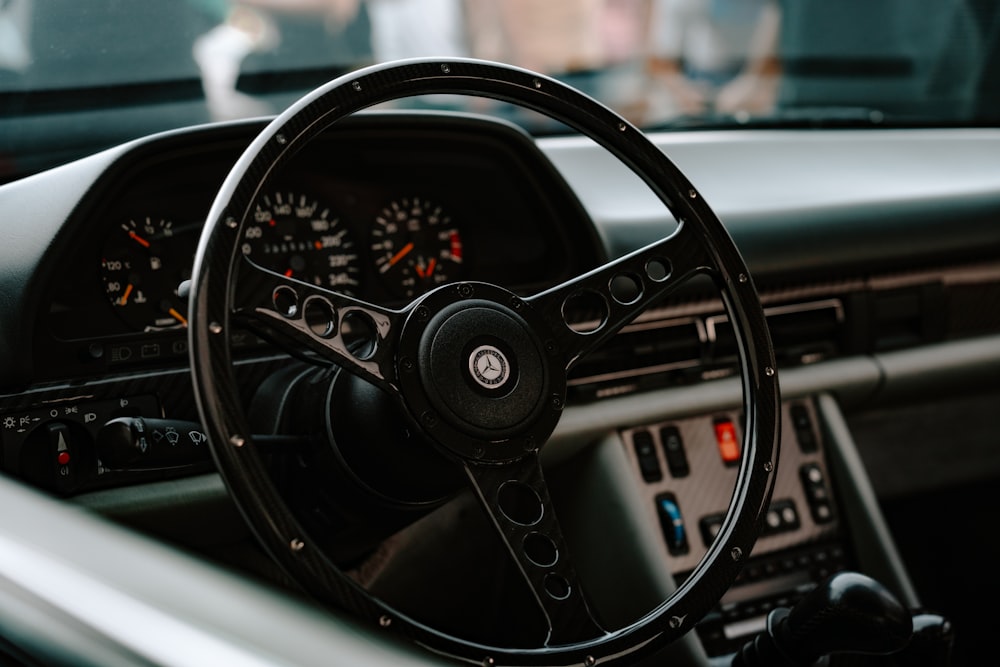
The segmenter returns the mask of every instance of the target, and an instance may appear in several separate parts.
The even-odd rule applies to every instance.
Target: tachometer
[[[177,230],[170,220],[147,216],[143,219],[131,219],[119,226],[105,244],[101,261],[101,273],[108,298],[124,320],[138,330],[161,330],[187,326],[186,314],[187,302],[176,293],[182,281],[190,278],[196,239],[186,232],[199,230],[201,225],[191,225]]]
[[[461,277],[463,247],[459,230],[440,206],[419,198],[402,198],[392,202],[377,215],[371,235],[371,248],[376,272],[381,276],[387,288],[398,297],[410,298],[439,285]]]
[[[350,293],[358,287],[360,271],[359,259],[349,230],[332,211],[331,207],[321,203],[318,199],[291,192],[276,191],[262,196],[258,201],[253,216],[253,223],[247,226],[244,235],[243,253],[260,266],[288,277]]]

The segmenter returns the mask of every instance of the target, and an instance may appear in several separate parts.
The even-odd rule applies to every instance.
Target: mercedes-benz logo
[[[506,357],[499,349],[491,345],[481,345],[473,350],[469,357],[469,371],[476,383],[487,389],[496,389],[503,385],[510,376],[510,366]]]

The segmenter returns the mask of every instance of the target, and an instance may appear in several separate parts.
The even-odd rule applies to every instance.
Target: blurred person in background
[[[213,119],[227,119],[272,113],[271,109],[262,101],[237,90],[237,81],[245,61],[272,53],[287,68],[291,61],[301,60],[303,67],[314,67],[320,60],[330,67],[356,68],[369,63],[424,56],[454,57],[467,55],[462,0],[189,0],[218,20],[216,27],[197,38],[193,46],[193,56],[200,69],[207,102]]]
[[[371,41],[375,61],[381,62],[414,57],[462,57],[468,55],[462,0],[367,0],[367,8],[371,25]]]
[[[371,26],[371,42],[374,60],[380,62],[419,57],[434,57],[449,58],[469,56],[463,0],[365,0]],[[405,102],[395,101],[387,105],[421,108],[461,110],[468,106],[469,99],[455,95],[437,94],[411,98]]]
[[[767,113],[774,108],[780,68],[776,54],[780,28],[780,12],[776,0],[652,0],[649,42],[648,72],[666,87],[673,114],[687,115]]]
[[[558,78],[578,87],[585,92],[592,93],[598,74],[606,63],[602,23],[604,0],[466,0],[466,10],[471,51],[475,57],[509,63]]]
[[[196,38],[192,47],[192,55],[200,71],[203,89],[210,114],[213,120],[226,120],[265,114],[270,111],[266,105],[237,90],[237,82],[244,59],[253,52],[265,51],[276,46],[280,37],[274,22],[267,14],[228,0],[188,0],[219,22],[212,29]]]
[[[605,42],[602,23],[605,0],[465,0],[467,27],[471,54],[475,57],[512,64],[556,78],[594,97],[598,97],[601,78],[606,62]],[[505,117],[515,122],[528,125],[536,132],[561,131],[561,125],[542,115],[523,108],[491,103],[481,98],[473,100],[473,108]]]
[[[284,45],[286,53],[279,54],[286,68],[294,58],[288,52],[297,49],[329,48],[338,40],[346,43],[345,28],[358,18],[361,0],[187,0],[217,21],[217,26],[196,38],[192,47],[192,55],[200,70],[204,92],[211,116],[215,121],[274,113],[272,109],[262,101],[237,90],[237,82],[244,62],[251,56],[275,52]],[[358,58],[354,48],[349,48],[340,53],[329,52],[328,63],[355,62]],[[286,30],[301,34],[285,35]]]
[[[21,72],[31,64],[31,55],[29,49],[28,30],[30,19],[30,9],[29,0],[0,0],[0,71]]]

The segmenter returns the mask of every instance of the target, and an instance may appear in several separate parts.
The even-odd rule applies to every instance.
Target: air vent
[[[796,365],[818,361],[835,355],[840,352],[843,340],[844,309],[840,299],[828,299],[819,301],[768,307],[764,310],[779,366]],[[706,330],[709,346],[708,357],[718,362],[735,358],[736,348],[732,327],[726,314],[706,318]]]
[[[700,367],[706,339],[703,320],[692,317],[633,324],[625,327],[610,341],[587,356],[570,374],[569,385],[576,395],[581,388],[614,385],[621,385],[624,391],[648,386],[651,381],[658,385],[668,383],[672,375],[686,376],[691,369]],[[682,379],[676,377],[674,384]]]
[[[923,285],[876,291],[870,297],[870,315],[872,348],[877,351],[898,349],[943,340],[947,323],[943,315],[946,311],[945,293],[942,285],[936,282]]]
[[[760,293],[780,369],[788,368],[836,357],[870,354],[956,339],[1000,333],[1000,309],[995,307],[1000,293],[1000,261],[977,263],[774,287]],[[570,389],[573,399],[586,400],[734,375],[737,371],[735,342],[731,325],[719,299],[706,299],[696,296],[650,308],[598,350],[587,356],[570,374]]]
[[[598,398],[652,388],[686,384],[696,380],[730,375],[736,371],[736,347],[733,332],[727,316],[716,311],[698,316],[648,321],[627,326],[609,342],[586,357],[570,374],[569,387],[574,397],[585,399]],[[845,316],[840,299],[826,299],[818,301],[771,306],[765,310],[779,365],[784,367],[814,362],[836,355],[841,351]]]

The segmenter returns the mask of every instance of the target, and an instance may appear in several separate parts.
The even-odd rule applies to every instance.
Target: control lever
[[[180,420],[140,417],[119,417],[109,421],[98,431],[96,439],[97,456],[106,468],[135,470],[158,469],[185,466],[205,462],[210,459],[207,437],[200,423]],[[303,436],[254,435],[254,442],[264,446],[290,446],[304,441]]]
[[[207,438],[199,423],[177,420],[136,417],[120,417],[108,421],[98,432],[96,438],[97,455],[105,467],[112,469],[145,469],[175,467],[207,461],[209,457]]]
[[[733,659],[731,667],[806,667],[815,663],[819,658],[835,653],[854,653],[884,655],[894,653],[906,647],[913,634],[912,616],[884,586],[867,576],[854,572],[842,572],[833,575],[814,589],[790,610],[786,608],[775,609],[768,616],[766,630],[745,644]]]

